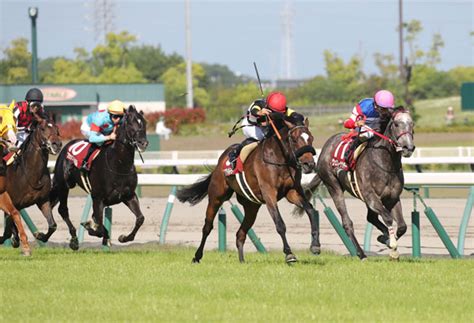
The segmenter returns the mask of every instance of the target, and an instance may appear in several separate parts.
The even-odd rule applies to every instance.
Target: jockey
[[[354,151],[359,144],[368,140],[374,136],[373,132],[367,129],[372,129],[376,131],[381,131],[381,121],[389,117],[391,111],[394,107],[394,95],[389,91],[385,90],[381,90],[376,92],[373,98],[367,98],[360,101],[352,110],[352,114],[348,119],[344,121],[344,127],[350,129],[354,129],[358,132],[358,136],[354,138],[349,148],[345,153],[345,157],[346,161],[350,153]]]
[[[10,106],[0,105],[0,136],[2,139],[1,145],[2,146],[2,152],[0,158],[5,154],[5,150],[12,151],[16,151],[18,150],[15,145],[17,138],[15,133],[16,129],[16,123],[14,117],[13,112],[15,105],[15,101],[12,101]],[[6,170],[6,164],[2,157],[2,159],[0,162],[0,176],[5,176]]]
[[[31,88],[26,94],[24,101],[21,101],[16,104],[13,111],[16,122],[17,131],[16,136],[17,140],[16,145],[18,148],[25,141],[31,131],[31,127],[36,114],[42,118],[46,118],[44,109],[43,104],[43,94],[40,89],[36,88]]]
[[[98,146],[102,146],[105,141],[114,140],[116,139],[115,128],[122,121],[125,111],[125,105],[122,101],[114,100],[108,106],[106,111],[97,111],[89,115],[83,123],[81,127],[81,132],[88,140],[91,144],[82,165],[81,169],[87,170],[87,161],[92,153]]]
[[[291,109],[286,106],[286,98],[282,92],[272,92],[267,96],[266,100],[260,99],[253,102],[247,110],[247,114],[241,125],[246,139],[241,143],[229,152],[229,162],[234,170],[235,169],[237,157],[244,146],[256,141],[261,141],[266,137],[268,137],[273,133],[267,122],[267,117],[272,113],[280,113],[284,115],[286,119],[293,123],[300,123],[304,121],[304,117],[300,114]]]

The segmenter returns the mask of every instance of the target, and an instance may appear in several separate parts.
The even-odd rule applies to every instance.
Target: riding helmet
[[[109,105],[107,109],[107,111],[111,114],[119,115],[123,115],[126,107],[125,108],[125,104],[122,101],[118,100],[113,100]]]
[[[31,88],[26,94],[25,99],[26,101],[31,102],[33,101],[38,102],[43,102],[43,94],[40,89],[36,88]]]
[[[379,107],[384,108],[394,108],[394,98],[393,94],[389,91],[385,90],[380,90],[375,94],[374,98],[375,102]]]
[[[271,92],[267,97],[266,101],[268,106],[272,111],[277,112],[283,113],[286,112],[286,98],[283,93],[279,92]]]

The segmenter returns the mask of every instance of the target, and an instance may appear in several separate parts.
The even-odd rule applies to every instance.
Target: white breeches
[[[246,126],[242,128],[243,134],[244,134],[246,138],[253,138],[259,141],[263,139],[264,139],[264,134],[261,128],[257,126],[253,125],[251,125],[248,121],[246,117],[242,122],[243,123],[241,124]]]

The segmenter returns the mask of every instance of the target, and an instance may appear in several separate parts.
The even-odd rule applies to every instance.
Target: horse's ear
[[[137,109],[135,107],[134,105],[130,105],[127,110],[127,112],[131,112]]]
[[[294,124],[289,121],[288,121],[284,119],[283,119],[287,127],[291,129],[292,128],[295,126]]]
[[[307,118],[305,118],[304,123],[305,127],[308,127],[309,125],[309,119]]]

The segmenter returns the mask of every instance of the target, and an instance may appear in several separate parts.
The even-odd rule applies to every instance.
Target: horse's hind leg
[[[120,243],[130,242],[128,241],[133,241],[137,232],[144,222],[144,217],[140,209],[139,201],[135,193],[134,195],[131,199],[124,202],[124,203],[132,212],[136,217],[136,220],[135,225],[133,229],[129,235],[120,235],[118,239]]]
[[[70,219],[67,201],[68,201],[69,188],[64,187],[58,190],[58,194],[59,204],[58,211],[62,218],[64,220],[68,227],[71,237],[69,245],[72,250],[79,250],[79,242],[77,237],[76,230]]]
[[[244,198],[237,194],[237,199],[243,206],[245,215],[242,223],[236,234],[236,245],[238,250],[240,262],[244,262],[244,256],[243,249],[247,234],[250,229],[253,225],[256,219],[257,213],[261,205],[253,203]]]
[[[314,254],[320,254],[321,248],[319,238],[319,224],[316,220],[314,222],[316,211],[312,205],[303,195],[296,190],[292,189],[287,193],[286,197],[289,202],[299,207],[304,209],[308,216],[310,221],[311,229],[312,243],[311,241],[310,251]]]
[[[2,244],[11,237],[13,232],[12,228],[14,227],[12,219],[10,215],[6,213],[4,213],[4,231],[3,236],[0,236],[0,244]]]
[[[52,234],[56,231],[57,227],[57,225],[55,221],[53,216],[50,202],[49,203],[49,200],[37,203],[38,208],[40,209],[43,215],[47,220],[48,224],[48,232],[45,234],[41,232],[37,232],[35,235],[35,238],[43,242],[47,242]]]
[[[24,228],[22,224],[21,217],[19,211],[15,208],[11,199],[7,192],[3,192],[5,193],[0,194],[0,208],[11,215],[16,226],[19,232],[22,250],[23,255],[27,256],[31,256],[31,250],[27,238]]]

